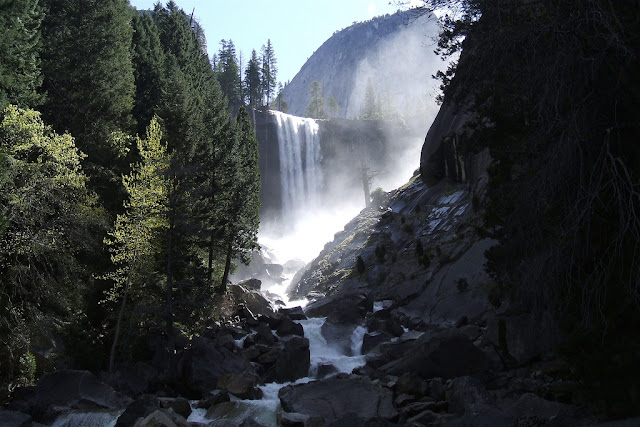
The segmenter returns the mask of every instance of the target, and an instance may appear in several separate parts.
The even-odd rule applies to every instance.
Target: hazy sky
[[[394,12],[402,7],[397,0],[206,0],[173,0],[189,15],[195,7],[195,15],[204,28],[210,56],[218,51],[220,39],[233,39],[238,53],[242,52],[244,68],[253,48],[260,54],[260,48],[270,37],[278,63],[278,80],[284,82],[291,80],[314,51],[335,32],[349,26],[354,22],[366,20],[376,16]],[[157,0],[130,0],[130,4],[138,9],[152,9]]]

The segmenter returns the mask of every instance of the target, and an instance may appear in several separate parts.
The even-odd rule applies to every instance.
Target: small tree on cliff
[[[307,108],[307,116],[312,118],[321,119],[326,118],[324,106],[325,103],[323,95],[323,90],[322,86],[320,82],[316,80],[311,83],[310,88],[310,93],[311,97],[310,102]]]

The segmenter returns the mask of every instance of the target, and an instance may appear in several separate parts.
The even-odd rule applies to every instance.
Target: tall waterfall
[[[320,146],[319,127],[315,120],[290,115],[276,111],[272,111],[278,127],[278,136],[281,186],[282,192],[282,210],[283,216],[288,216],[295,210],[313,207],[317,201],[317,197],[323,185],[323,177],[320,163],[322,159]]]

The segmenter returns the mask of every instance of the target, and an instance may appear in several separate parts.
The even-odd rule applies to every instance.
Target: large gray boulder
[[[278,383],[291,382],[308,375],[310,364],[310,360],[309,339],[297,336],[293,336],[287,339],[282,347],[276,347],[266,354],[264,359],[268,359],[273,360],[273,363],[268,369],[264,375],[265,382],[276,382]]]
[[[424,378],[452,378],[484,372],[488,369],[489,363],[486,355],[471,342],[467,336],[454,329],[449,329],[431,334],[425,334],[408,347],[402,345],[403,353],[400,357],[384,365],[380,369],[390,375],[401,375],[408,372],[416,373]]]
[[[65,369],[46,374],[38,380],[35,391],[35,395],[32,402],[33,414],[35,418],[46,422],[68,409],[121,409],[131,402],[130,398],[116,392],[113,388],[99,380],[95,375],[88,371],[70,370]]]
[[[329,421],[340,418],[350,413],[364,419],[375,418],[390,419],[396,416],[397,412],[393,406],[393,393],[389,389],[373,383],[370,379],[353,377],[339,378],[334,378],[286,387],[281,390],[279,396],[283,409],[287,412],[295,412],[312,416],[322,417]]]
[[[193,339],[191,348],[186,352],[183,366],[185,367],[184,377],[187,387],[192,391],[202,395],[216,388],[220,376],[224,374],[240,374],[244,372],[255,374],[255,370],[251,364],[242,354],[231,351],[226,348],[217,346],[215,341],[205,338],[197,337]]]

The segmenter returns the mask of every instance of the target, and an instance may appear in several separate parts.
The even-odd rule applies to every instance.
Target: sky
[[[307,60],[333,33],[349,26],[354,22],[362,21],[410,7],[397,0],[174,0],[177,5],[189,14],[195,9],[194,15],[204,28],[210,57],[219,50],[221,39],[233,40],[238,54],[243,53],[242,66],[245,67],[253,48],[259,55],[261,46],[271,39],[277,61],[278,72],[277,79],[283,83],[291,80]],[[138,9],[152,9],[157,0],[130,0],[130,4]],[[403,3],[416,3],[412,0]]]

